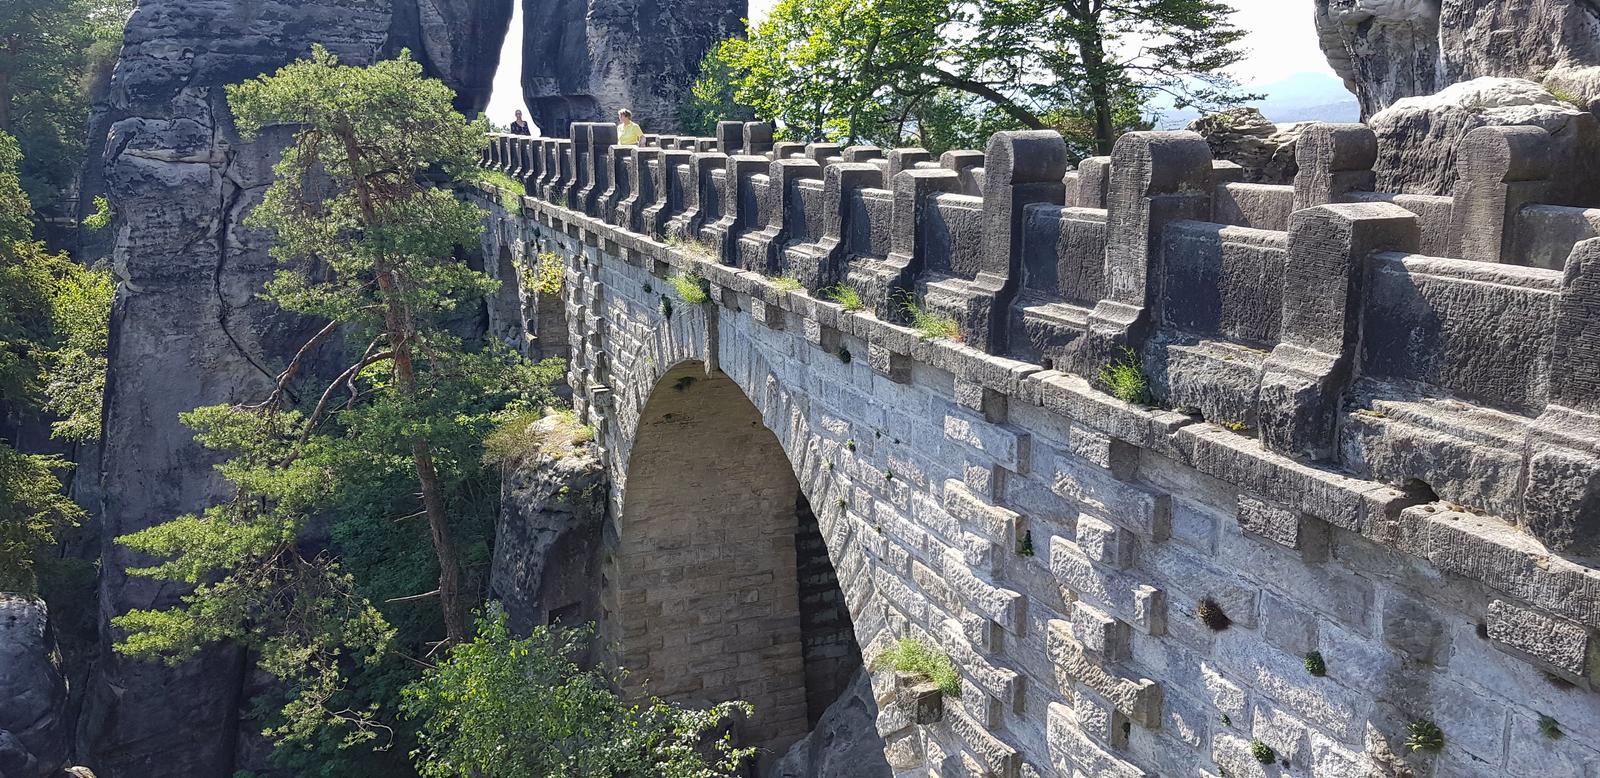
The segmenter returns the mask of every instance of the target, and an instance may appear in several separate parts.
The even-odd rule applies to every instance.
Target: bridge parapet
[[[865,647],[887,634],[924,634],[959,658],[975,696],[919,753],[945,746],[996,775],[1018,775],[1019,765],[1074,765],[1087,774],[1180,774],[1167,748],[1210,749],[1212,762],[1241,775],[1232,750],[1278,736],[1276,716],[1360,755],[1361,727],[1433,715],[1504,667],[1492,644],[1535,680],[1540,672],[1584,686],[1564,703],[1529,685],[1492,685],[1486,704],[1511,731],[1557,704],[1568,718],[1600,725],[1600,574],[1591,558],[1600,536],[1600,235],[1595,212],[1540,202],[1539,138],[1523,131],[1473,133],[1482,160],[1449,198],[1370,192],[1377,140],[1361,125],[1327,125],[1308,131],[1294,187],[1239,185],[1190,133],[1136,133],[1119,140],[1114,155],[1069,165],[1062,142],[1048,133],[1000,133],[985,153],[876,150],[765,142],[764,128],[729,128],[713,139],[665,139],[612,159],[625,208],[562,199],[581,174],[558,153],[580,140],[535,140],[530,192],[519,214],[496,209],[496,228],[569,257],[574,386],[605,387],[611,414],[642,403],[617,366],[641,339],[664,338],[738,377],[753,350],[798,364],[783,405],[902,416],[938,397],[935,433],[912,426],[845,475],[859,487],[889,471],[909,487],[873,485],[882,533],[856,536],[879,569],[878,599],[902,587],[915,600],[858,629]],[[1366,644],[1407,656],[1406,665],[1305,690],[1284,677],[1306,653],[1332,654]],[[1268,657],[1193,622],[1205,600],[1288,655]],[[1148,406],[1111,397],[1101,370],[1131,353],[1149,384]],[[712,302],[651,318],[673,272],[706,278]],[[958,321],[963,339],[928,338],[906,324],[904,302]],[[841,283],[856,289],[866,306],[849,311],[822,292]],[[850,433],[821,435],[829,452],[866,427],[857,418]],[[765,391],[759,371],[739,380],[750,394]],[[1223,571],[1210,556],[1267,569]],[[1027,538],[1037,561],[1008,557]],[[1220,502],[1233,536],[1215,523]],[[1455,632],[1434,622],[1484,625]],[[1461,744],[1475,758],[1492,745]]]

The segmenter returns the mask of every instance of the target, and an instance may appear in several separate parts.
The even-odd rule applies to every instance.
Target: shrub
[[[1323,656],[1317,651],[1310,651],[1305,656],[1304,661],[1304,665],[1308,673],[1316,677],[1322,677],[1326,675],[1326,666]]]
[[[959,324],[953,317],[928,312],[914,302],[907,300],[904,305],[904,309],[910,320],[911,327],[917,331],[923,340],[944,339],[960,342],[963,338]]]
[[[564,264],[560,256],[553,252],[538,253],[534,265],[525,270],[525,286],[542,295],[555,295],[560,293],[564,280]]]
[[[668,280],[678,297],[688,304],[695,305],[700,305],[708,302],[709,298],[707,280],[697,274],[689,273],[678,273],[671,276]]]
[[[594,440],[594,429],[580,423],[575,411],[568,409],[547,409],[542,412],[527,411],[510,416],[498,424],[484,440],[484,463],[489,464],[516,464],[533,459],[551,458],[560,459],[576,448]]]
[[[1251,741],[1250,746],[1252,756],[1260,763],[1265,764],[1272,764],[1276,759],[1275,751],[1269,746],[1258,739]]]
[[[842,282],[824,290],[823,294],[825,298],[843,306],[846,311],[858,311],[863,309],[864,305],[861,294],[854,288]]]
[[[514,211],[521,210],[521,199],[526,193],[523,183],[501,171],[485,170],[480,170],[480,181],[499,188],[501,205],[507,210]]]
[[[666,236],[664,242],[668,247],[702,261],[714,263],[719,262],[719,253],[714,245],[695,236],[687,235],[679,230],[672,230]]]
[[[1099,379],[1115,397],[1123,401],[1132,404],[1149,404],[1149,386],[1136,354],[1131,348],[1123,347],[1123,357],[1102,368],[1099,374]]]
[[[1423,719],[1411,722],[1408,726],[1408,736],[1405,745],[1415,752],[1420,751],[1432,753],[1436,753],[1441,750],[1444,744],[1444,736],[1437,724],[1430,720]]]
[[[951,697],[961,696],[960,677],[949,657],[922,640],[910,636],[900,639],[879,657],[876,664],[893,666],[894,670],[926,678],[935,684],[944,695]]]
[[[804,286],[798,278],[790,275],[782,275],[773,279],[774,284],[780,291],[795,292],[803,290]]]
[[[1231,618],[1227,616],[1221,606],[1209,597],[1202,600],[1197,607],[1196,615],[1203,624],[1214,632],[1224,631],[1232,625]]]

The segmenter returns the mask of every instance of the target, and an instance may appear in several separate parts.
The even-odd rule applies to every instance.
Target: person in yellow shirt
[[[641,126],[633,121],[631,110],[624,108],[619,110],[617,114],[619,119],[618,130],[618,144],[623,145],[638,145],[642,139],[643,133]]]

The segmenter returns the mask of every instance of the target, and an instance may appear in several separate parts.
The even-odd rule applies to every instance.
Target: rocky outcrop
[[[71,730],[65,714],[67,690],[44,602],[34,598],[0,594],[0,776],[7,778],[32,778],[57,775],[67,762]]]
[[[884,744],[876,725],[878,711],[868,673],[863,669],[858,671],[850,684],[835,702],[829,706],[810,733],[775,763],[768,778],[890,778],[893,772],[884,755]]]
[[[1584,206],[1600,204],[1600,194],[1592,183],[1600,172],[1600,124],[1594,114],[1565,103],[1538,84],[1521,79],[1481,78],[1451,86],[1434,95],[1404,99],[1370,119],[1370,125],[1378,137],[1377,190],[1382,191],[1448,196],[1457,178],[1457,154],[1467,133],[1481,126],[1532,125],[1548,130],[1552,139],[1552,187],[1544,202]]]
[[[1186,129],[1204,136],[1215,158],[1236,163],[1243,169],[1243,181],[1247,183],[1290,184],[1298,170],[1295,154],[1297,141],[1306,125],[1299,123],[1279,125],[1271,121],[1254,108],[1241,107],[1201,117],[1190,123]]]
[[[1600,2],[1585,0],[1316,0],[1315,21],[1323,49],[1334,69],[1360,99],[1364,117],[1371,116],[1405,98],[1431,94],[1454,83],[1491,76],[1540,80],[1555,69],[1600,66]]]
[[[504,605],[511,628],[518,633],[552,622],[579,623],[597,620],[599,587],[598,556],[607,501],[607,481],[604,467],[593,447],[574,434],[574,423],[557,416],[546,416],[528,427],[529,455],[506,468],[502,480],[502,508],[497,528],[490,584],[492,596]]]
[[[349,63],[367,63],[409,47],[426,68],[459,90],[462,107],[474,108],[486,100],[499,38],[511,11],[503,0],[379,0],[365,4],[334,0],[142,0],[131,18],[110,90],[104,178],[116,211],[114,268],[121,285],[114,303],[102,465],[103,506],[100,650],[80,724],[80,752],[103,778],[141,778],[173,775],[219,778],[235,773],[246,660],[236,648],[215,647],[177,668],[124,658],[113,651],[109,618],[127,610],[172,604],[182,591],[123,573],[145,561],[111,540],[198,508],[220,493],[213,456],[196,445],[177,415],[198,406],[259,396],[308,328],[254,297],[272,268],[263,239],[240,225],[272,177],[270,167],[288,137],[285,130],[270,131],[253,143],[240,143],[226,105],[223,86],[271,71],[322,44]]]
[[[677,109],[687,94],[706,52],[719,40],[742,33],[748,6],[746,0],[595,0],[583,4],[556,0],[526,0],[522,89],[534,120],[545,135],[565,136],[572,121],[614,121],[617,108],[629,107],[647,132],[678,130]]]

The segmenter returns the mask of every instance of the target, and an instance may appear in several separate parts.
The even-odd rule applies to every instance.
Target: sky
[[[1306,0],[1232,0],[1231,4],[1236,8],[1235,23],[1249,32],[1244,44],[1250,55],[1234,69],[1233,75],[1245,86],[1280,81],[1291,76],[1307,73],[1333,75],[1320,49],[1312,19],[1314,5]],[[488,111],[492,119],[501,124],[509,123],[512,111],[523,107],[519,83],[521,63],[522,13],[521,2],[516,2],[510,29],[506,37]],[[759,22],[773,5],[773,0],[750,0],[751,22]]]

